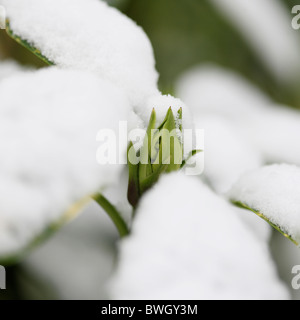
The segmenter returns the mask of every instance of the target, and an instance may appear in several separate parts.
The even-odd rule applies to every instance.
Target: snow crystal
[[[115,183],[123,166],[115,165],[99,165],[96,160],[96,153],[100,143],[96,141],[97,132],[101,129],[111,129],[117,132],[119,120],[126,120],[129,104],[125,95],[117,87],[94,76],[81,71],[68,71],[51,68],[36,72],[17,75],[1,82],[0,87],[1,102],[0,107],[0,220],[0,255],[6,255],[18,250],[24,246],[53,222],[57,220],[72,204],[86,196],[91,194],[101,187]]]
[[[257,150],[261,153],[266,163],[279,162],[285,162],[300,165],[300,150],[299,146],[300,126],[300,112],[285,106],[279,106],[275,105],[261,92],[250,84],[244,79],[236,74],[213,66],[207,66],[203,67],[198,67],[186,73],[178,80],[177,91],[179,97],[189,105],[195,115],[199,118],[206,114],[211,115],[216,115],[230,122],[230,126],[236,130],[241,140],[244,139],[245,146],[250,145],[250,148]]]
[[[287,291],[278,278],[265,242],[258,239],[253,234],[237,216],[235,209],[224,200],[218,197],[196,178],[187,177],[178,173],[174,173],[167,176],[162,177],[158,184],[144,196],[137,211],[131,235],[121,242],[119,263],[110,285],[111,298],[116,299],[279,299],[288,298]]]
[[[264,63],[277,78],[283,80],[290,80],[299,74],[299,57],[300,53],[299,46],[299,41],[297,33],[292,31],[291,26],[291,16],[284,6],[280,1],[268,0],[253,0],[249,1],[241,0],[211,0],[211,2],[229,18],[230,22],[235,24],[237,28],[244,36],[248,41]]]
[[[300,200],[299,196],[300,192],[300,168],[296,166],[284,164],[273,164],[275,165],[266,166],[260,169],[244,174],[228,193],[229,198],[235,201],[238,201],[261,213],[266,217],[274,224],[280,227],[283,231],[291,236],[295,240],[300,244]]]
[[[132,103],[137,105],[143,101],[145,95],[152,94],[158,91],[156,87],[158,75],[155,69],[155,62],[152,47],[149,40],[141,28],[128,18],[117,10],[98,0],[0,0],[0,4],[5,5],[12,30],[18,35],[32,44],[40,50],[42,54],[57,65],[64,68],[75,68],[90,71],[110,80],[124,89],[131,99]]]

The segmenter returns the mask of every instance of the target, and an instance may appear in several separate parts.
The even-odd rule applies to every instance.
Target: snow
[[[5,29],[6,27],[6,11],[4,7],[2,6],[0,6],[0,29]]]
[[[155,69],[155,62],[152,47],[144,31],[131,20],[117,10],[98,0],[0,0],[0,4],[6,7],[10,25],[15,34],[28,41],[41,51],[41,53],[58,66],[64,68],[90,71],[113,82],[125,90],[134,106],[144,102],[145,97],[157,92],[157,83],[158,75]]]
[[[99,129],[107,129],[118,130],[119,120],[125,120],[130,107],[125,94],[113,85],[97,77],[85,72],[61,70],[53,67],[35,72],[29,72],[12,76],[1,82],[0,87],[1,102],[0,109],[0,256],[11,254],[23,248],[53,222],[55,222],[75,203],[97,191],[99,187],[104,187],[117,183],[119,175],[123,167],[119,165],[99,165],[96,160],[96,153],[100,143],[95,140]],[[126,153],[126,145],[122,152]]]
[[[228,197],[233,200],[240,202],[259,212],[269,219],[274,224],[280,227],[285,233],[289,235],[300,244],[300,201],[299,197],[300,189],[300,168],[294,165],[280,164],[273,164],[275,165],[266,166],[257,170],[244,174],[228,193]]]
[[[162,123],[165,118],[169,108],[171,107],[174,115],[176,126],[182,125],[184,130],[191,130],[193,134],[191,137],[193,139],[185,139],[185,153],[187,154],[195,148],[196,143],[194,135],[194,124],[192,114],[189,108],[181,100],[170,95],[164,95],[160,93],[147,97],[144,104],[143,104],[133,109],[140,120],[137,123],[136,128],[141,127],[140,122],[141,120],[144,124],[144,128],[147,128],[151,114],[154,107],[156,114],[156,128]],[[180,108],[182,109],[182,124],[177,118],[177,113]],[[182,137],[179,131],[178,132],[178,136]]]
[[[212,188],[218,193],[223,193],[227,192],[243,173],[249,170],[257,168],[264,164],[262,158],[257,150],[255,149],[241,137],[239,132],[235,127],[231,126],[230,122],[215,115],[204,115],[195,119],[195,124],[196,128],[203,128],[205,135],[205,145],[204,152],[205,162],[204,177]]]
[[[6,79],[11,76],[13,76],[20,72],[22,72],[29,71],[30,69],[20,65],[16,62],[12,60],[2,60],[4,61],[0,61],[0,82],[5,79]]]
[[[56,300],[97,300],[106,299],[105,285],[110,275],[114,265],[115,255],[115,242],[118,237],[117,230],[106,213],[102,211],[96,203],[92,202],[84,211],[80,216],[51,237],[51,239],[31,252],[22,262],[25,269],[30,271],[28,281],[28,274],[25,275],[26,279],[35,290],[30,290],[32,295],[29,295],[27,286],[27,299],[33,300],[37,299]],[[30,281],[36,274],[42,281]]]
[[[244,132],[248,140],[251,140],[256,147],[263,155],[267,163],[271,163],[284,162],[292,164],[300,165],[300,150],[299,146],[300,128],[300,112],[297,110],[293,110],[286,106],[276,105],[268,106],[259,112],[253,114],[253,118],[249,121],[248,125],[243,126]]]
[[[292,285],[292,280],[296,275],[291,272],[295,266],[299,266],[300,256],[300,251],[298,247],[294,245],[291,241],[287,241],[282,235],[277,232],[273,234],[272,241],[272,254],[277,265],[277,268],[281,278],[290,286]],[[291,290],[292,300],[300,300],[300,290]]]
[[[140,127],[142,121],[146,129],[153,107],[156,111],[158,123],[163,121],[170,106],[172,107],[175,115],[180,107],[183,108],[183,127],[189,129],[193,128],[192,120],[189,110],[180,100],[170,96],[164,96],[157,90],[157,83],[158,75],[155,69],[155,62],[150,42],[143,30],[132,21],[117,10],[98,0],[29,0],[25,2],[21,0],[0,0],[0,4],[6,5],[11,27],[15,34],[28,41],[37,48],[51,61],[61,68],[86,70],[114,83],[125,91],[139,119],[136,116],[136,126]],[[190,146],[186,145],[186,153],[190,152],[192,148],[192,141]]]
[[[246,224],[247,228],[251,229],[254,234],[258,240],[262,241],[269,244],[270,241],[272,236],[272,227],[267,223],[269,222],[264,221],[259,217],[252,212],[248,210],[237,207],[236,206],[235,210],[237,213],[242,222]]]
[[[237,215],[237,211],[228,203],[216,195],[198,179],[185,176],[179,173],[173,173],[161,178],[157,185],[144,196],[138,208],[134,222],[131,235],[122,241],[120,245],[120,253],[118,265],[109,287],[112,299],[284,299],[289,297],[286,289],[278,278],[266,244],[256,237],[251,229],[247,228]]]
[[[222,120],[230,125],[237,133],[239,140],[244,140],[245,147],[258,151],[261,155],[265,163],[287,162],[287,163],[300,165],[300,153],[298,137],[300,136],[300,111],[292,109],[286,106],[280,106],[276,105],[267,97],[255,87],[240,76],[234,73],[212,65],[208,65],[201,67],[197,67],[183,74],[177,83],[177,94],[191,109],[197,118],[205,116],[217,116]]]
[[[277,78],[284,81],[288,80],[292,80],[299,74],[299,64],[300,44],[297,34],[291,27],[291,22],[292,16],[280,1],[268,0],[254,0],[250,1],[244,0],[211,0],[212,3],[222,12],[244,37],[256,52],[262,61]]]
[[[213,113],[230,120],[241,121],[245,119],[252,114],[260,111],[262,107],[271,103],[270,99],[262,93],[259,89],[252,85],[246,80],[237,74],[224,68],[211,64],[204,64],[206,65],[197,66],[187,71],[181,75],[176,84],[176,95],[186,103],[196,115],[204,113]]]

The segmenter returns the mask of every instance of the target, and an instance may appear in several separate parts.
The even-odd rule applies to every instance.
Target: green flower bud
[[[127,154],[129,170],[128,199],[133,208],[137,206],[139,200],[143,193],[153,186],[158,180],[160,175],[165,172],[167,173],[181,169],[185,162],[183,158],[182,125],[182,109],[178,109],[176,120],[175,119],[171,107],[170,107],[163,122],[159,126],[158,128],[155,128],[156,120],[156,113],[153,108],[142,146],[138,151],[135,150],[132,141],[129,145]],[[138,163],[132,163],[131,158],[139,158]],[[197,152],[194,150],[192,156]]]

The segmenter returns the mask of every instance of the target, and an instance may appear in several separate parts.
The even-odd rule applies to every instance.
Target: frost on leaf
[[[75,215],[74,204],[83,204],[86,197],[92,195],[99,189],[116,183],[123,166],[105,164],[101,165],[96,161],[97,145],[96,137],[99,130],[106,129],[118,130],[119,120],[125,120],[129,107],[126,97],[117,87],[85,72],[60,70],[53,67],[33,73],[19,74],[1,82],[0,87],[1,102],[0,109],[0,262],[16,255],[40,239],[42,234],[52,231]],[[126,153],[126,145],[122,152]]]
[[[90,71],[115,83],[126,91],[133,104],[137,105],[148,95],[156,92],[158,75],[155,69],[155,62],[152,47],[144,31],[131,20],[114,8],[110,7],[104,2],[96,0],[0,0],[0,4],[6,7],[9,23],[8,30],[10,35],[44,60],[64,68],[69,68]]]
[[[297,245],[299,245],[300,241],[300,168],[296,166],[283,164],[279,165],[277,164],[264,167],[260,169],[252,171],[242,176],[229,192],[228,195],[233,202],[239,206],[252,211],[271,224],[275,228]]]
[[[278,278],[265,242],[261,241],[245,224],[239,217],[236,208],[214,194],[211,190],[195,177],[188,177],[178,172],[174,172],[161,178],[155,186],[145,194],[138,207],[131,234],[120,243],[119,263],[110,285],[111,298],[116,299],[281,299],[288,298],[287,291]]]

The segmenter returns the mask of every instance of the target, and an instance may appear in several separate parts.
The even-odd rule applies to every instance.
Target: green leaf
[[[121,239],[129,234],[129,230],[128,227],[123,218],[116,208],[100,193],[97,193],[97,194],[93,196],[93,198],[103,209],[108,215],[111,219],[119,232]]]
[[[26,40],[15,34],[13,30],[11,29],[10,24],[8,18],[6,21],[6,31],[9,36],[18,43],[34,54],[36,56],[44,62],[49,65],[54,65],[54,63],[47,58],[47,57],[43,55],[39,49],[35,47]]]
[[[156,113],[154,109],[153,108],[150,118],[146,134],[145,136],[143,145],[140,152],[140,160],[139,171],[140,191],[142,194],[145,190],[145,186],[143,184],[144,179],[145,179],[153,173],[151,163],[151,138],[152,130],[155,129],[156,117]]]
[[[299,243],[288,234],[284,232],[281,228],[273,223],[265,216],[263,214],[252,208],[251,208],[245,204],[238,201],[232,201],[233,204],[238,207],[244,209],[254,212],[255,214],[270,224],[273,228],[279,232],[285,237],[295,244],[297,246],[299,246]]]

